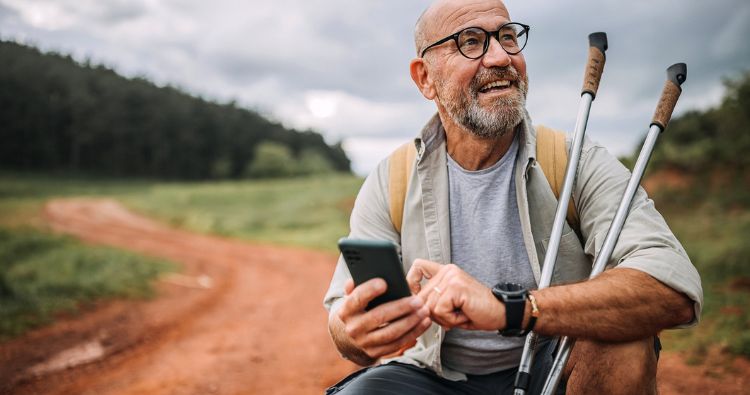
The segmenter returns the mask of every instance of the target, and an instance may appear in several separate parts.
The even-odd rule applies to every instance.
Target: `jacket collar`
[[[417,152],[417,159],[420,163],[422,158],[428,156],[441,147],[445,150],[444,146],[446,139],[445,130],[443,126],[438,113],[435,113],[422,129],[414,141]],[[536,159],[536,132],[532,125],[529,114],[525,111],[524,118],[515,131],[520,134],[519,139],[520,146],[517,163],[524,163],[526,172]]]

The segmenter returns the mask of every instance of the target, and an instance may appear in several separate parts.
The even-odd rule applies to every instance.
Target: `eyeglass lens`
[[[481,57],[486,51],[489,45],[487,41],[489,37],[488,33],[482,29],[478,28],[469,28],[460,32],[457,38],[458,48],[463,55],[469,58],[475,59]],[[499,42],[506,52],[512,55],[518,53],[524,48],[528,36],[524,27],[519,24],[511,23],[502,27],[499,32],[497,38]]]

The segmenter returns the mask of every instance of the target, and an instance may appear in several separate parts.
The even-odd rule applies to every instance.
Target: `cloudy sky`
[[[312,128],[324,134],[329,142],[343,140],[357,172],[364,174],[397,145],[414,136],[435,109],[419,93],[408,75],[408,64],[414,55],[412,36],[414,23],[429,0],[270,0],[0,0],[0,36],[108,65],[126,76],[145,76],[159,84],[174,84],[193,94],[221,101],[233,100],[294,128]],[[534,122],[566,130],[573,129],[587,51],[587,34],[605,30],[609,38],[606,68],[589,120],[588,135],[619,155],[631,151],[646,131],[665,79],[665,68],[676,62],[687,62],[689,75],[675,113],[717,105],[723,92],[722,79],[750,69],[750,3],[746,0],[660,0],[638,1],[593,0],[507,0],[512,19],[531,25],[530,41],[525,50],[530,81],[528,106]]]

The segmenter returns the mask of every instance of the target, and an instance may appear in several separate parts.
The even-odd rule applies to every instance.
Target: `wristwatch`
[[[526,301],[528,294],[527,290],[522,285],[515,283],[497,283],[492,289],[492,293],[499,301],[505,305],[506,317],[506,325],[504,329],[498,331],[501,336],[518,337],[523,336],[529,332],[533,326],[532,321],[525,330],[522,326],[525,310]]]

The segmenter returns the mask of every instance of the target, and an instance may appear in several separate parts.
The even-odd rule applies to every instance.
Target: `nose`
[[[485,67],[489,68],[494,66],[505,67],[511,64],[511,58],[495,37],[490,37],[489,45],[486,53],[482,58],[482,62]]]

